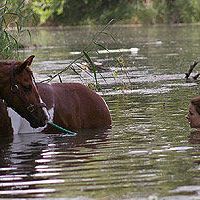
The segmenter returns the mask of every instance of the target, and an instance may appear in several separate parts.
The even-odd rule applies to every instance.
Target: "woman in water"
[[[189,123],[191,128],[195,128],[196,130],[196,131],[191,133],[190,138],[190,142],[195,143],[200,143],[200,96],[199,96],[192,98],[189,105],[189,110],[187,115],[186,116],[187,119]]]
[[[186,117],[189,123],[191,128],[195,128],[200,131],[200,96],[199,96],[192,98],[189,105],[189,111]]]

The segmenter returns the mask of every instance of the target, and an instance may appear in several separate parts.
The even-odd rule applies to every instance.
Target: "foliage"
[[[0,5],[0,42],[1,46],[0,53],[0,58],[7,58],[15,56],[20,46],[20,41],[22,34],[26,31],[29,33],[24,27],[30,19],[31,13],[29,9],[26,9],[29,7],[27,3],[23,0],[3,0],[3,1]],[[12,30],[13,27],[17,27],[16,28],[15,34]]]
[[[34,5],[34,11],[40,14],[40,18],[41,22],[44,22],[44,19],[51,21],[53,24],[58,22],[64,24],[72,25],[89,24],[104,24],[113,18],[117,21],[124,19],[128,19],[131,18],[134,5],[138,5],[138,2],[142,2],[142,0],[115,0],[115,2],[112,0],[100,0],[96,1],[92,0],[63,0],[58,2],[57,0],[42,0],[42,7],[40,3],[39,5],[40,0],[34,0],[35,4]],[[47,6],[48,8],[49,18],[47,18],[46,11]]]
[[[183,0],[185,1],[179,0],[154,0],[153,3],[154,1],[153,5],[157,12],[156,18],[156,22],[159,23],[188,23],[199,22],[200,20],[200,1],[198,0]]]
[[[188,23],[193,22],[200,22],[200,0],[133,0],[90,0],[59,0],[33,0],[32,6],[35,13],[39,15],[41,23],[48,22],[55,24],[79,25],[86,24],[103,24],[107,23],[110,19],[115,18],[119,23],[122,19],[122,22],[135,23],[149,24],[160,23],[180,23],[184,22]]]
[[[63,7],[65,0],[33,0],[32,5],[33,11],[38,15],[40,19],[40,23],[43,23],[50,19],[55,15],[61,15],[59,14],[63,13]]]

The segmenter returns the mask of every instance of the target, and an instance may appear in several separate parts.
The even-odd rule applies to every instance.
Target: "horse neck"
[[[53,89],[51,85],[46,83],[36,83],[38,90],[40,96],[42,100],[46,105],[48,110],[54,107],[55,102],[54,101],[54,94]]]
[[[9,93],[11,85],[10,86],[11,82],[11,73],[13,69],[13,66],[15,65],[8,63],[10,62],[0,62],[0,98],[4,100],[7,99],[5,98],[11,94]]]
[[[0,100],[0,120],[1,118],[0,127],[0,134],[3,135],[7,135],[12,133],[13,131],[10,117],[8,115],[7,107],[3,100],[1,98]]]

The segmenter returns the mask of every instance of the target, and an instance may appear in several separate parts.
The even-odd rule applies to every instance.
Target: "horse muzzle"
[[[46,126],[48,121],[49,121],[48,111],[47,113],[46,108],[37,108],[39,109],[35,110],[31,113],[30,112],[29,119],[30,120],[28,120],[32,128],[37,128]]]
[[[29,122],[32,128],[37,128],[46,126],[48,121],[47,116],[45,119],[39,120],[30,120]]]

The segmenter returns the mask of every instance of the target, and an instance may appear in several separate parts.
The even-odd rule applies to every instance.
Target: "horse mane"
[[[13,65],[14,65],[14,62],[10,61],[0,61],[0,84],[2,84],[6,82],[7,82],[10,77],[10,73]]]
[[[13,60],[0,60],[0,67],[6,66],[10,66],[15,64],[16,65],[22,64],[22,62]]]

